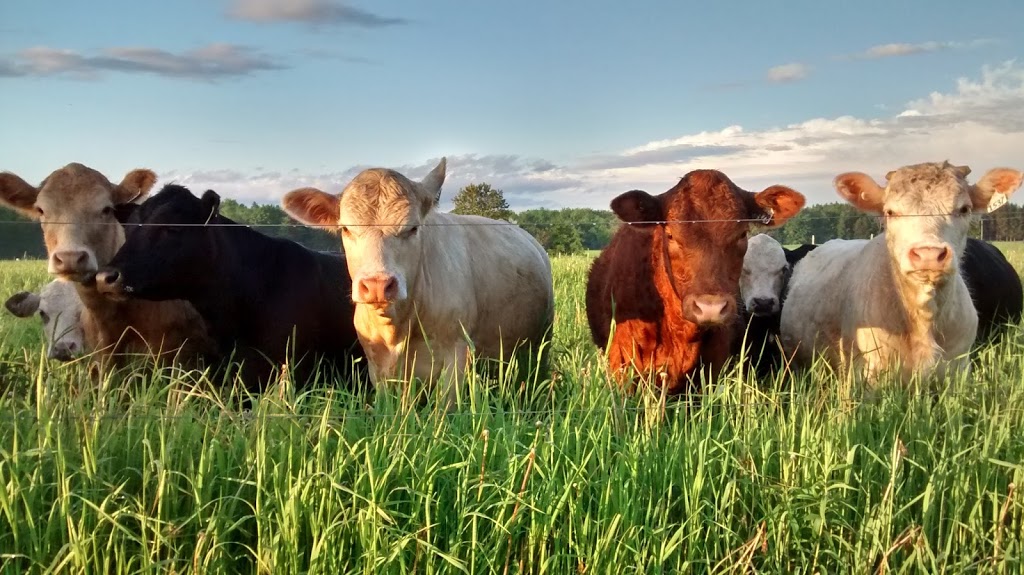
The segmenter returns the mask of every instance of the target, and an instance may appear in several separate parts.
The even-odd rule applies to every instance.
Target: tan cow
[[[363,171],[349,183],[339,197],[309,187],[287,193],[281,203],[291,216],[308,225],[327,226],[340,232],[352,281],[352,296],[356,306],[354,321],[361,344],[369,359],[371,378],[376,386],[391,378],[418,377],[432,383],[442,376],[458,378],[467,364],[470,349],[467,334],[478,357],[506,359],[518,342],[526,342],[535,354],[552,328],[554,301],[550,262],[544,249],[532,236],[518,226],[481,217],[437,212],[436,205],[447,166],[444,159],[420,182],[414,182],[394,170],[376,168]],[[457,386],[447,388],[450,408]]]
[[[185,302],[113,301],[96,292],[92,277],[98,268],[110,261],[125,240],[124,231],[116,216],[117,210],[143,199],[155,183],[157,174],[147,169],[137,169],[128,173],[120,184],[112,184],[102,173],[78,163],[72,163],[53,172],[36,188],[10,172],[0,173],[0,202],[40,222],[48,255],[48,271],[57,278],[74,281],[84,307],[81,318],[87,352],[99,351],[101,363],[112,355],[125,353],[174,355],[181,347],[183,357],[190,358],[211,350],[212,344],[202,319],[193,307]]]
[[[959,269],[972,213],[998,209],[1021,184],[1022,172],[1003,168],[992,169],[973,186],[965,181],[971,169],[946,162],[910,165],[888,173],[886,187],[879,186],[866,174],[855,172],[838,175],[833,182],[840,196],[864,212],[884,215],[885,231],[871,240],[835,240],[822,244],[795,266],[781,320],[782,343],[799,364],[808,365],[820,351],[834,367],[852,365],[856,373],[863,373],[870,383],[878,383],[880,374],[892,368],[904,381],[915,372],[943,374],[948,368],[965,369],[969,364],[967,354],[975,339],[979,319]]]

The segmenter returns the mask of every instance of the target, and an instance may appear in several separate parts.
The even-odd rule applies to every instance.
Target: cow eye
[[[38,206],[35,208],[38,215],[43,216],[44,214],[44,210]]]
[[[112,206],[108,206],[103,208],[101,212],[103,216],[110,217],[114,216],[115,212],[114,208]]]
[[[971,211],[971,206],[965,204],[959,209],[959,213],[962,215],[966,215],[970,213]]]
[[[341,226],[340,229],[341,232],[344,237],[351,237],[351,233],[348,227],[346,226]]]
[[[418,232],[419,226],[414,226],[406,230],[401,234],[403,238],[410,238],[414,236]]]
[[[41,319],[42,319],[43,323],[48,323],[50,319],[50,316],[44,311],[40,310],[39,313]]]
[[[886,209],[883,214],[887,217],[892,217],[896,215],[895,211],[891,209]]]

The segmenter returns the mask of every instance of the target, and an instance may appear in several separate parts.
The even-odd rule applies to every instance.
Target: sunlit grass
[[[197,372],[138,367],[92,383],[83,365],[44,362],[37,320],[0,319],[0,568],[2,573],[236,573],[585,573],[770,572],[774,573],[1021,572],[1024,508],[1018,489],[1024,478],[1024,328],[977,352],[971,376],[960,380],[920,382],[908,389],[889,386],[867,403],[850,394],[845,382],[822,369],[758,384],[734,369],[697,405],[661,400],[655,393],[626,397],[609,383],[601,357],[589,340],[582,297],[589,256],[555,258],[556,311],[553,376],[530,384],[474,381],[453,413],[408,401],[401,393],[357,395],[322,382],[299,394],[287,380],[271,388],[250,412],[238,411],[236,399]],[[2,263],[1,296],[40,285],[47,279],[41,263]],[[1010,259],[1022,270],[1020,249]]]

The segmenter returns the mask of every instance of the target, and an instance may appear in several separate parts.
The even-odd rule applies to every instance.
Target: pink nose
[[[356,288],[355,301],[359,303],[384,303],[392,301],[398,293],[398,282],[396,277],[389,275],[379,274],[372,276],[364,277],[357,282]]]
[[[710,294],[689,296],[684,304],[684,310],[690,320],[700,325],[714,325],[726,322],[732,315],[735,304],[734,299],[726,295]]]
[[[52,254],[52,261],[54,270],[58,273],[73,273],[87,271],[86,267],[88,262],[88,254],[84,251],[60,251]]]
[[[909,252],[909,257],[910,263],[913,269],[919,271],[944,271],[950,267],[952,260],[952,253],[948,246],[942,245],[940,246],[924,246],[912,248]]]

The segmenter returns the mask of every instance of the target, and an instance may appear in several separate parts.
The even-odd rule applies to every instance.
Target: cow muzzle
[[[122,274],[116,269],[103,269],[96,273],[95,278],[95,284],[97,291],[105,295],[118,297],[122,297],[129,294],[133,291],[130,286],[125,285]]]
[[[771,297],[755,297],[750,300],[746,306],[751,314],[755,316],[769,316],[779,312],[779,302],[777,298]]]
[[[48,358],[64,362],[73,360],[80,351],[80,346],[75,342],[59,342],[50,347],[48,354]]]
[[[910,267],[906,274],[915,280],[927,283],[938,283],[953,269],[954,259],[954,252],[948,244],[939,243],[937,244],[921,244],[910,248],[907,254],[907,261]]]
[[[94,260],[86,250],[66,250],[54,252],[49,259],[49,272],[54,275],[66,277],[73,276],[80,276],[95,270]]]
[[[733,318],[736,308],[735,298],[724,294],[687,295],[683,303],[683,312],[686,319],[701,326],[713,326],[725,324]]]
[[[361,304],[385,304],[395,302],[400,297],[399,281],[396,276],[388,274],[373,274],[356,279],[353,294],[353,302]]]

